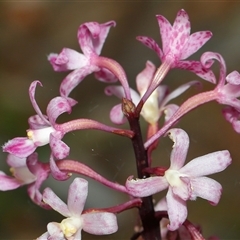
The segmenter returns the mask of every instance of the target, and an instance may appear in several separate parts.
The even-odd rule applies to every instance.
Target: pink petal
[[[96,79],[103,82],[112,83],[117,81],[118,79],[114,74],[107,69],[105,68],[103,68],[101,69],[94,74]]]
[[[64,143],[61,139],[61,133],[57,132],[53,132],[55,133],[50,134],[50,143],[49,143],[54,156],[55,157],[58,159],[62,159],[68,156],[69,155],[70,149],[67,144]]]
[[[71,184],[69,188],[68,195],[68,203],[67,203],[71,216],[78,216],[82,213],[85,203],[88,193],[88,183],[85,179],[79,178],[75,178],[73,182]]]
[[[168,47],[165,49],[163,49],[164,54],[166,55],[170,54],[175,56],[175,61],[181,60],[181,57],[184,46],[188,41],[190,33],[190,23],[189,18],[186,12],[183,9],[178,12],[172,28],[171,33],[168,44]]]
[[[178,186],[174,187],[172,187],[172,191],[174,194],[175,195],[179,197],[180,198],[185,201],[189,199],[190,197],[190,195],[192,191],[190,181],[191,180],[187,177],[180,177],[182,184]]]
[[[167,122],[179,108],[180,107],[174,104],[170,104],[166,106],[162,109],[164,111],[165,117],[165,122]]]
[[[35,92],[37,84],[40,84],[38,85],[42,86],[41,82],[36,80],[32,82],[29,88],[29,96],[33,107],[35,111],[39,116],[45,124],[50,125],[49,121],[46,118],[42,113],[40,109],[37,104],[36,100],[35,99]]]
[[[165,189],[168,187],[168,183],[165,178],[166,177],[162,177],[154,176],[155,177],[151,177],[144,179],[132,179],[132,177],[128,178],[125,185],[127,189],[129,194],[135,197],[146,197],[152,195]]]
[[[34,174],[36,177],[36,181],[28,186],[28,193],[33,202],[44,208],[49,209],[49,206],[46,204],[42,202],[42,195],[40,191],[40,188],[43,182],[48,178],[49,174],[49,169],[45,169],[45,167],[44,163],[39,162],[37,153],[32,153],[27,159],[27,165],[32,174]]]
[[[185,174],[193,177],[197,177],[207,175],[223,171],[226,167],[230,165],[232,160],[230,156],[230,154],[227,150],[223,150],[223,151],[214,152],[194,159],[188,163],[182,168],[178,171],[182,174]]]
[[[192,192],[191,199],[195,201],[196,197],[200,197],[207,200],[213,205],[217,205],[220,199],[222,191],[222,186],[216,181],[210,178],[206,177],[199,177],[191,180],[191,185],[193,190]]]
[[[71,215],[70,211],[69,211],[67,206],[53,191],[49,188],[45,188],[43,192],[43,201],[47,204],[53,208],[51,209],[53,209],[58,212],[62,215],[66,217],[70,217]]]
[[[212,83],[216,83],[216,79],[214,74],[210,69],[203,66],[202,65],[199,61],[194,61],[188,60],[190,61],[185,60],[184,61],[180,61],[177,63],[176,63],[175,67],[186,70],[190,71],[194,73],[198,76],[205,80],[210,82]]]
[[[35,115],[28,118],[28,123],[30,127],[30,129],[34,129],[33,130],[44,128],[50,126],[49,122],[48,125],[45,120],[43,122],[43,118],[38,115]],[[46,115],[44,115],[42,116],[46,119],[48,119]]]
[[[184,47],[182,51],[181,58],[181,59],[185,59],[187,58],[196,52],[212,37],[212,33],[209,31],[202,31],[194,33],[189,37],[188,42]]]
[[[49,103],[47,107],[47,114],[49,118],[49,120],[52,126],[54,126],[57,118],[63,113],[67,112],[69,115],[71,112],[71,105],[70,107],[69,102],[66,98],[62,97],[54,97]]]
[[[0,191],[14,190],[15,189],[21,186],[22,186],[22,185],[18,179],[17,181],[17,179],[6,175],[4,172],[0,171]]]
[[[156,212],[157,211],[166,211],[167,209],[167,204],[165,196],[164,198],[163,198],[156,204],[154,208]]]
[[[235,71],[231,72],[231,73],[227,75],[226,79],[228,83],[235,85],[240,85],[240,76],[239,72]]]
[[[169,40],[172,32],[172,27],[168,20],[164,17],[161,15],[156,15],[158,23],[160,29],[160,33],[162,42],[162,47],[164,54],[166,53],[169,48],[169,44],[170,44]]]
[[[189,138],[186,132],[181,129],[179,129],[175,128],[168,131],[169,136],[170,138],[174,143],[170,158],[171,163],[170,168],[170,169],[175,170],[179,170],[183,165],[185,161],[187,154],[189,146]]]
[[[148,61],[146,62],[146,66],[143,71],[138,74],[136,78],[136,83],[138,92],[142,95],[145,93],[153,78],[156,68],[154,64],[152,62]]]
[[[49,240],[65,240],[64,234],[63,233],[60,227],[60,224],[59,223],[51,222],[47,225],[47,229],[49,234]]]
[[[82,54],[81,54],[74,50],[67,48],[63,48],[63,50],[58,54],[51,54],[48,56],[48,60],[49,60],[55,72],[56,71],[63,71],[72,70],[83,67],[89,64],[88,62],[89,60]]]
[[[122,86],[110,86],[106,87],[104,91],[105,91],[105,94],[109,96],[114,95],[121,99],[126,96],[125,95],[124,90]],[[130,88],[130,92],[133,103],[136,105],[139,103],[140,99],[140,97],[138,93],[134,90]]]
[[[187,217],[187,211],[186,202],[177,196],[173,194],[173,193],[170,187],[166,196],[168,210],[168,214],[170,222],[169,226],[168,224],[168,229],[172,231],[174,231],[178,229],[186,219]]]
[[[27,166],[26,165],[26,157],[22,158],[20,158],[14,155],[10,154],[8,154],[6,161],[9,166],[12,167],[16,168],[21,167]]]
[[[158,96],[158,101],[159,107],[164,106],[164,103],[163,102],[166,97],[169,93],[169,89],[168,86],[164,85],[160,85],[156,88]]]
[[[95,71],[98,71],[99,69],[98,67],[90,65],[87,65],[87,66],[77,69],[73,71],[65,77],[65,79],[61,82],[60,89],[60,93],[62,97],[68,97],[70,93],[85,77]]]
[[[225,85],[221,90],[221,92],[225,95],[223,96],[220,95],[221,100],[220,101],[224,103],[225,102],[230,102],[236,100],[232,98],[238,98],[240,95],[240,84],[238,85],[234,85],[229,83]]]
[[[33,141],[25,137],[18,137],[8,141],[8,142],[3,145],[3,152],[7,152],[20,158],[25,158],[27,157],[35,151],[36,147],[33,142]]]
[[[51,153],[50,160],[50,167],[51,173],[54,179],[55,178],[56,180],[63,181],[68,179],[72,176],[66,172],[62,172],[57,165],[53,155]]]
[[[210,68],[214,62],[214,60],[217,60],[219,62],[220,66],[220,71],[218,85],[219,88],[223,87],[225,85],[226,71],[226,66],[225,62],[223,58],[220,54],[213,52],[204,52],[206,53],[202,54],[201,59],[200,58],[201,63],[204,68],[210,69]]]
[[[120,125],[125,123],[127,120],[124,115],[122,111],[122,104],[117,104],[119,105],[116,105],[111,109],[110,114],[110,118],[113,123],[118,124]]]
[[[115,21],[111,21],[101,24],[100,24],[96,22],[88,22],[81,25],[80,26],[78,30],[78,37],[79,43],[83,52],[85,56],[89,56],[91,53],[95,53],[98,55],[100,54],[104,43],[109,31],[111,27],[116,25]]]
[[[123,87],[121,86],[107,86],[104,90],[105,94],[109,96],[114,95],[121,99],[125,96]]]
[[[142,43],[149,48],[156,52],[159,58],[162,59],[163,54],[161,49],[159,47],[157,43],[152,38],[143,36],[138,36],[136,39]]]
[[[103,235],[115,233],[118,229],[117,219],[115,214],[107,212],[93,212],[91,213],[87,213],[82,215],[83,223],[83,230],[91,234],[98,235]]]
[[[240,114],[237,110],[232,107],[225,107],[222,111],[223,114],[226,120],[232,124],[233,129],[238,133],[240,133],[240,122],[239,118]]]
[[[47,233],[46,231],[45,233],[41,235],[41,236],[36,239],[38,240],[44,240],[48,239],[49,235],[48,231]]]
[[[167,95],[165,99],[162,101],[161,105],[164,106],[170,101],[175,98],[179,96],[187,90],[192,86],[197,85],[197,86],[201,86],[201,83],[198,81],[191,81],[185,84],[183,84],[178,87],[173,91]]]

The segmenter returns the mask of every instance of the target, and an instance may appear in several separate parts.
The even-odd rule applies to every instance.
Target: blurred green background
[[[27,118],[35,113],[29,100],[28,87],[33,80],[40,80],[43,84],[43,88],[37,87],[36,98],[38,103],[44,113],[49,100],[58,95],[59,84],[67,73],[54,73],[47,59],[47,55],[52,52],[60,52],[63,47],[67,47],[80,51],[76,35],[80,24],[89,21],[97,21],[101,23],[111,20],[117,21],[117,26],[111,29],[101,55],[115,59],[123,66],[127,74],[131,87],[135,88],[135,77],[144,67],[147,60],[153,61],[158,66],[160,62],[156,54],[134,39],[137,35],[143,35],[150,36],[160,43],[160,38],[158,26],[155,15],[160,14],[166,17],[172,24],[178,10],[182,8],[186,10],[190,17],[192,32],[203,30],[209,30],[213,32],[213,37],[193,58],[198,59],[204,51],[215,51],[221,53],[226,60],[228,71],[240,70],[240,3],[236,1],[84,1],[73,2],[45,1],[13,1],[0,2],[0,57],[1,61],[0,70],[0,110],[1,114],[0,123],[0,141],[2,145],[11,138],[25,135],[28,128]],[[227,170],[212,177],[223,185],[223,193],[219,206],[213,207],[204,200],[199,199],[195,202],[189,202],[189,220],[202,226],[204,237],[215,235],[222,239],[240,239],[240,144],[240,136],[233,131],[230,125],[221,116],[221,107],[214,102],[195,110],[181,120],[178,126],[188,132],[191,141],[187,160],[215,151],[227,149],[231,152],[233,163]],[[73,132],[65,136],[64,141],[71,146],[71,153],[70,158],[82,161],[109,179],[124,184],[127,177],[136,173],[131,145],[129,140],[106,133],[90,131]],[[14,191],[0,192],[0,239],[33,239],[45,232],[47,223],[51,221],[62,221],[62,216],[57,213],[41,209],[30,201],[26,192],[26,186]],[[103,91],[106,85],[97,81],[90,74],[70,95],[79,101],[73,112],[70,116],[64,115],[60,117],[59,122],[76,118],[91,118],[111,125],[108,115],[111,108],[119,99],[106,97]],[[86,208],[114,206],[127,200],[128,198],[93,181],[89,181],[89,195],[87,201]],[[116,234],[109,236],[94,236],[83,233],[83,239],[129,239],[133,231],[136,221],[136,209],[119,215],[119,230]],[[154,154],[154,165],[164,165],[168,166],[172,143],[165,137],[161,142],[158,149]],[[185,82],[197,79],[195,75],[184,71],[174,70],[168,75],[164,81],[172,89]],[[72,180],[65,182],[57,182],[50,178],[43,187],[50,186],[65,201],[69,184]],[[37,149],[42,161],[48,161],[49,146]],[[0,166],[3,171],[10,173],[5,161],[6,153],[0,153],[1,159]],[[193,89],[177,99],[179,104],[197,91]],[[204,82],[204,90],[211,89],[212,85]],[[166,191],[156,196],[156,200],[165,195]],[[142,122],[143,130],[146,125]]]

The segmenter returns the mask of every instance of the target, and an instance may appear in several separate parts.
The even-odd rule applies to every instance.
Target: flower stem
[[[133,103],[127,99],[123,99],[123,111],[128,120],[131,129],[134,133],[134,137],[131,139],[135,155],[136,162],[137,168],[138,178],[144,178],[151,176],[147,173],[143,173],[145,168],[149,167],[148,161],[148,157],[147,152],[144,147],[141,130],[139,122],[139,114],[135,114],[135,107]],[[142,236],[144,240],[160,240],[161,238],[160,234],[159,221],[155,217],[155,213],[153,203],[152,196],[142,198],[142,204],[139,209],[139,213],[142,223],[143,228],[144,230]]]
[[[129,100],[131,99],[130,90],[128,83],[128,82],[125,71],[119,63],[112,59],[100,56],[98,56],[94,58],[94,64],[102,68],[105,68],[112,72],[119,80],[123,88],[125,93],[125,97],[129,99]]]
[[[124,193],[128,193],[127,188],[126,190],[125,186],[112,182],[108,180],[87,166],[77,161],[71,160],[60,160],[56,162],[60,170],[66,172],[81,174],[91,178],[103,184],[104,185],[116,190]]]

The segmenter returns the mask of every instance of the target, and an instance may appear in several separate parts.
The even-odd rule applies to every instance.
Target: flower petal
[[[95,53],[98,55],[100,54],[104,43],[109,31],[111,27],[116,25],[115,21],[111,21],[101,24],[100,24],[96,22],[88,22],[81,25],[80,26],[78,30],[78,38],[80,46],[85,56],[89,56],[91,53]]]
[[[167,122],[179,108],[179,106],[175,104],[169,104],[162,109],[163,111],[164,109],[165,118],[165,122]]]
[[[62,97],[54,97],[49,103],[47,107],[47,114],[49,118],[49,120],[52,126],[54,126],[57,118],[61,115],[61,114],[66,112],[70,114],[72,109],[71,108],[70,104],[69,106],[69,102],[66,98]]]
[[[70,151],[70,149],[67,144],[64,143],[61,139],[62,136],[61,132],[55,132],[50,134],[50,143],[49,143],[54,156],[55,157],[58,159],[62,159],[68,156]]]
[[[223,171],[228,166],[231,164],[232,159],[231,159],[229,151],[225,150],[221,151],[219,151],[208,154],[194,159],[181,168],[179,171],[181,174],[185,174],[193,177],[197,177],[211,174]]]
[[[28,118],[28,123],[30,127],[30,129],[34,129],[33,130],[44,128],[50,126],[49,122],[48,125],[44,120],[43,122],[43,118],[38,115],[35,115]],[[46,119],[47,119],[47,116],[45,115],[42,116]]]
[[[167,47],[164,49],[163,47],[163,51],[165,55],[172,54],[174,55],[175,61],[174,63],[181,59],[182,52],[185,45],[188,41],[190,33],[190,23],[188,15],[182,8],[177,14],[177,15],[172,28],[171,33],[168,40],[169,41]]]
[[[62,215],[66,217],[70,217],[71,215],[71,214],[67,206],[50,188],[45,188],[43,192],[43,201],[47,204],[53,209],[58,212]]]
[[[157,15],[156,17],[157,19],[160,31],[161,38],[162,42],[162,48],[164,53],[164,55],[169,47],[169,40],[171,35],[172,29],[172,27],[170,23],[165,17],[161,15]],[[162,61],[162,58],[161,59]]]
[[[209,31],[202,31],[198,32],[191,34],[188,40],[188,42],[184,47],[182,51],[181,58],[181,59],[185,59],[192,55],[192,54],[196,52],[212,37],[212,33]]]
[[[118,81],[118,78],[111,72],[107,69],[106,68],[102,68],[98,71],[94,73],[96,74],[94,74],[96,79],[103,82],[112,83]]]
[[[207,200],[213,205],[217,205],[220,199],[222,192],[222,186],[216,181],[210,178],[206,177],[200,177],[192,179],[191,178],[191,183],[192,191],[191,200],[195,200],[197,196]]]
[[[164,99],[161,104],[161,106],[165,106],[169,101],[179,96],[187,90],[190,89],[188,88],[194,85],[201,86],[201,83],[198,81],[190,81],[190,82],[183,84],[175,89],[175,90],[168,94]]]
[[[116,105],[111,109],[110,114],[110,119],[113,123],[118,124],[120,125],[125,123],[127,120],[124,115],[122,111],[122,104],[117,104],[119,105]]]
[[[226,76],[226,81],[231,84],[236,85],[240,85],[240,76],[239,72],[235,71],[232,72]]]
[[[170,222],[169,226],[168,224],[168,229],[172,231],[177,230],[187,218],[187,211],[186,202],[177,196],[173,194],[173,193],[170,187],[166,196],[168,210],[168,214]]]
[[[22,158],[20,158],[14,155],[10,154],[8,154],[6,161],[9,166],[12,167],[16,168],[21,167],[27,166],[26,165],[26,157]]]
[[[186,70],[190,71],[194,73],[201,78],[205,80],[215,84],[216,83],[216,79],[214,74],[210,68],[207,68],[200,63],[199,61],[185,60],[183,61],[179,61],[176,65],[175,67]]]
[[[4,173],[5,172],[0,171],[0,191],[14,190],[15,189],[23,185],[22,184],[19,180],[18,180],[15,178],[9,176]]]
[[[185,161],[187,154],[187,153],[189,146],[189,138],[187,134],[184,130],[176,128],[169,130],[168,133],[170,138],[174,143],[170,158],[171,163],[170,168],[170,169],[175,170],[179,170],[183,165]]]
[[[20,158],[25,158],[27,157],[35,151],[36,147],[33,142],[33,141],[25,137],[18,137],[8,141],[8,142],[3,145],[3,152],[7,152]]]
[[[35,182],[29,185],[27,190],[29,195],[33,202],[42,207],[46,209],[49,209],[49,206],[42,201],[42,193],[40,192],[40,188],[43,182],[48,178],[49,174],[49,169],[47,168],[46,170],[44,163],[39,162],[38,159],[38,154],[35,152],[28,157],[26,162],[27,166],[31,173],[35,175],[37,177],[36,178]]]
[[[45,233],[41,235],[41,236],[36,239],[38,240],[45,240],[49,238],[49,234],[50,233],[46,232]]]
[[[154,210],[157,211],[166,211],[167,209],[167,204],[165,196],[164,198],[163,198],[155,205]]]
[[[117,219],[115,214],[107,212],[89,212],[91,213],[82,214],[83,224],[83,230],[86,232],[96,235],[103,235],[115,233],[118,229]]]
[[[233,129],[238,133],[240,133],[240,123],[239,118],[240,120],[240,114],[235,108],[231,107],[227,106],[229,107],[225,107],[222,111],[223,114],[226,120],[231,124],[232,124]]]
[[[48,60],[49,60],[54,70],[59,72],[62,71],[72,70],[83,67],[87,65],[89,60],[83,55],[72,49],[67,48],[63,48],[61,52],[58,54],[51,54],[48,56]]]
[[[40,84],[38,85],[42,86],[41,82],[36,80],[32,82],[29,88],[29,96],[33,107],[35,111],[39,116],[45,124],[50,125],[49,121],[46,118],[42,113],[35,99],[35,92],[37,84]]]
[[[61,82],[60,89],[60,95],[63,97],[68,97],[70,93],[85,77],[95,71],[98,71],[99,69],[98,67],[90,65],[87,65],[87,66],[77,69],[73,71],[65,77],[65,79]]]
[[[53,155],[51,153],[50,160],[50,168],[52,176],[57,180],[62,181],[66,180],[72,176],[66,172],[62,172],[57,165]]]
[[[162,51],[156,42],[152,38],[144,36],[138,36],[136,39],[142,43],[149,48],[156,52],[159,58],[162,59],[163,54]]]
[[[152,62],[148,61],[147,60],[144,70],[139,73],[136,78],[136,81],[137,89],[141,96],[145,93],[153,78],[156,68],[154,64]]]
[[[82,213],[88,193],[88,183],[85,179],[79,178],[75,178],[73,182],[71,184],[69,188],[68,195],[68,203],[67,203],[71,216],[78,216]]]
[[[129,177],[126,182],[126,185],[125,185],[127,189],[129,194],[135,197],[146,197],[152,195],[165,189],[168,187],[168,183],[165,178],[166,177],[162,177],[154,176],[155,177],[151,177],[144,179],[132,179],[132,177]]]
[[[63,233],[60,227],[60,224],[55,222],[50,222],[47,226],[47,228],[49,235],[50,240],[65,240],[64,234]]]

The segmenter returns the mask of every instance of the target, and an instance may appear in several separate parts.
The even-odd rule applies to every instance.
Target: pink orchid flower
[[[20,158],[25,158],[32,154],[36,149],[37,147],[47,145],[45,144],[50,144],[53,154],[57,159],[61,159],[65,157],[69,154],[69,147],[60,139],[63,137],[64,133],[56,128],[57,127],[56,120],[58,116],[65,112],[71,113],[71,106],[75,105],[77,102],[69,98],[68,99],[61,97],[56,97],[51,100],[47,107],[47,116],[43,115],[35,100],[35,91],[37,84],[42,84],[38,81],[34,81],[30,86],[29,91],[30,98],[32,105],[35,110],[37,114],[29,118],[28,123],[29,121],[30,129],[27,130],[27,137],[18,137],[8,141],[3,147],[3,151],[14,155]]]
[[[170,159],[170,168],[165,171],[164,176],[155,176],[144,179],[140,179],[134,180],[131,176],[126,183],[126,187],[132,196],[141,197],[149,196],[168,188],[166,199],[167,203],[167,209],[170,222],[168,226],[169,230],[173,231],[179,228],[186,219],[187,213],[186,200],[194,200],[198,197],[208,200],[211,204],[215,205],[219,202],[222,191],[221,185],[217,181],[204,176],[223,171],[231,162],[231,158],[229,152],[226,150],[215,152],[196,158],[191,161],[184,166],[183,167],[185,161],[189,145],[189,138],[186,132],[180,129],[171,129],[168,133],[174,144]]]
[[[203,31],[194,33],[190,35],[190,31],[191,27],[188,15],[183,9],[178,12],[175,20],[173,26],[169,22],[166,18],[161,15],[157,15],[157,20],[159,25],[162,42],[162,50],[158,45],[152,38],[143,36],[138,36],[137,39],[145,45],[156,52],[161,60],[162,64],[158,69],[148,90],[143,97],[143,102],[145,102],[148,97],[160,83],[164,78],[169,70],[172,68],[178,68],[187,70],[192,72],[204,79],[213,83],[215,83],[215,77],[212,71],[208,68],[204,68],[199,61],[184,60],[193,54],[197,51],[211,38],[212,34],[210,31]]]
[[[95,211],[83,212],[84,207],[88,192],[88,182],[81,178],[75,178],[69,188],[68,197],[68,201],[67,206],[50,188],[46,188],[43,193],[43,201],[50,206],[56,211],[66,217],[61,223],[52,222],[47,225],[47,232],[40,236],[37,240],[44,240],[48,239],[55,240],[65,239],[70,240],[81,240],[81,231],[83,230],[91,234],[98,235],[102,235],[111,234],[117,231],[118,227],[117,222],[116,215],[113,213],[101,211]]]
[[[33,153],[27,158],[20,158],[10,154],[8,154],[7,160],[7,164],[11,167],[10,170],[13,176],[11,177],[5,174],[4,172],[0,171],[0,191],[4,191],[13,190],[22,186],[28,185],[28,193],[33,202],[45,208],[50,208],[42,202],[42,195],[39,190],[42,183],[48,178],[49,174],[49,170],[45,168],[44,164],[38,161],[37,153]]]
[[[211,52],[207,52],[202,55],[201,60],[202,64],[205,65],[209,65],[213,64],[213,60],[217,60],[220,64],[220,70],[219,81],[214,91],[216,98],[215,96],[216,101],[222,104],[226,105],[226,106],[223,110],[223,114],[226,120],[232,124],[233,128],[236,132],[240,133],[240,100],[238,99],[240,96],[240,76],[239,72],[235,71],[232,72],[227,75],[226,74],[227,70],[226,69],[226,65],[224,60],[220,54]]]
[[[110,71],[105,68],[101,68],[94,63],[94,59],[100,55],[103,45],[111,27],[116,25],[115,21],[110,21],[103,24],[100,24],[96,22],[91,22],[85,23],[80,26],[78,30],[78,39],[80,47],[82,50],[83,54],[71,49],[67,48],[63,48],[60,54],[54,54],[52,53],[47,57],[55,71],[63,71],[74,70],[62,81],[60,88],[60,93],[62,97],[67,97],[74,88],[88,75],[95,72],[95,76],[98,80],[106,82],[114,82],[118,79]]]
[[[151,125],[153,125],[158,122],[164,111],[165,115],[165,122],[169,119],[178,108],[178,106],[174,104],[167,104],[168,102],[177,97],[187,90],[191,86],[195,84],[199,84],[199,81],[192,81],[182,85],[170,93],[169,94],[167,86],[163,85],[158,86],[156,90],[152,92],[152,93],[144,104],[140,113],[146,121]],[[147,90],[150,84],[156,70],[155,65],[151,62],[147,60],[145,68],[139,73],[136,78],[136,83],[138,92],[132,89],[130,89],[132,101],[136,105],[138,104],[141,98]],[[110,112],[110,118],[112,122],[118,124],[122,124],[126,122],[126,119],[122,111],[122,104],[117,104],[119,105],[114,106]],[[105,93],[108,95],[114,95],[120,98],[124,98],[124,92],[122,86],[109,86],[105,88]]]

